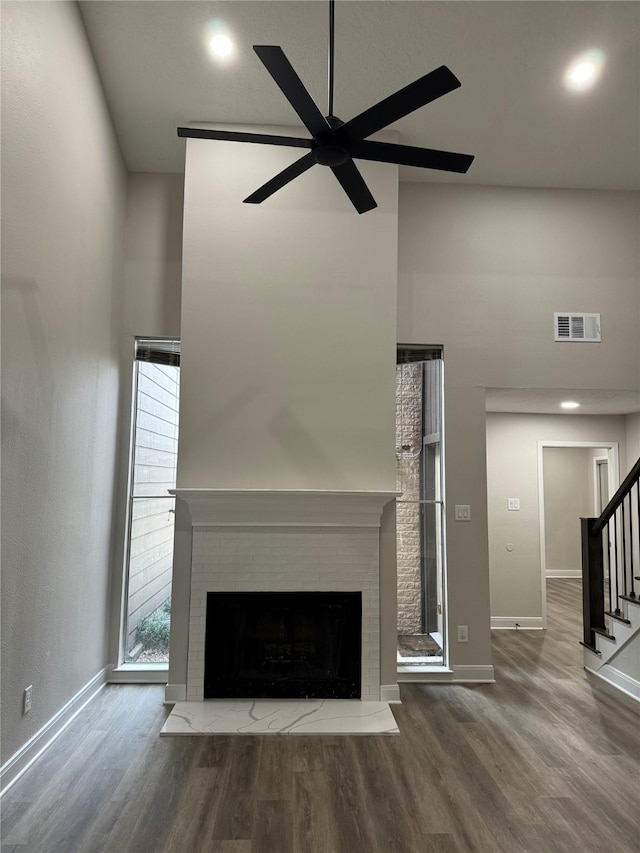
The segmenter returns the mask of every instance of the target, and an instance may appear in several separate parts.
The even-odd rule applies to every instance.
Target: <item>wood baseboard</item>
[[[490,629],[535,630],[543,630],[543,621],[541,616],[539,617],[491,617]]]
[[[640,682],[630,677],[611,666],[605,664],[597,670],[586,665],[584,669],[591,674],[604,681],[614,689],[621,692],[632,699],[636,702],[640,702]]]
[[[398,672],[398,681],[404,683],[495,683],[494,667],[490,665],[454,665],[449,669],[442,667],[434,667],[427,672],[425,668],[420,671],[410,671],[408,667],[403,671]]]
[[[546,569],[545,575],[547,579],[562,578],[581,578],[582,574],[580,569]]]
[[[0,797],[5,793],[57,738],[72,721],[105,685],[113,666],[108,665],[99,672],[83,687],[35,734],[0,768]]]
[[[186,684],[171,684],[167,683],[165,690],[165,704],[173,704],[180,701],[186,701]]]
[[[381,701],[385,701],[391,704],[401,704],[400,691],[399,686],[396,682],[395,684],[381,685],[380,690],[380,697]]]

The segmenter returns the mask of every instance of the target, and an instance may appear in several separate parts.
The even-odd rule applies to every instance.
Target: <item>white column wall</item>
[[[394,166],[361,162],[359,167],[378,204],[378,209],[358,216],[329,169],[317,166],[261,205],[244,205],[241,200],[300,156],[300,151],[265,146],[191,140],[187,142],[184,207],[180,442],[178,460],[178,488],[366,490],[395,491],[395,383],[398,175]],[[177,505],[169,686],[187,683],[189,577],[191,560],[190,519],[180,499]],[[395,631],[385,631],[379,659],[385,679],[395,682]],[[380,565],[380,583],[395,585],[395,558]],[[292,133],[292,128],[255,128],[257,131]]]
[[[379,206],[376,210],[358,216],[329,169],[317,165],[261,205],[243,205],[242,199],[301,155],[299,150],[189,139],[186,160],[183,262],[181,423],[178,474],[178,487],[394,490],[395,334],[397,265],[397,167],[368,163],[358,164]]]

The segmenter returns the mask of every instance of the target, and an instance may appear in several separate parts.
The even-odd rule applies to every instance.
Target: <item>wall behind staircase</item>
[[[619,442],[622,476],[624,476],[626,453],[626,428],[624,416],[542,415],[488,413],[486,419],[487,441],[487,472],[489,503],[489,525],[491,588],[491,615],[494,621],[499,619],[542,620],[542,595],[540,522],[538,498],[538,441],[588,441],[598,445],[604,442]],[[520,497],[520,511],[514,512],[507,509],[507,497]],[[576,541],[579,541],[579,529],[576,521]],[[513,545],[512,550],[507,551],[507,544]]]
[[[626,416],[627,464],[628,471],[632,466],[640,457],[640,413],[634,413]]]
[[[469,644],[450,643],[453,665],[483,663],[489,656],[489,547],[487,537],[487,471],[485,463],[485,387],[640,389],[640,343],[637,331],[640,306],[638,235],[640,228],[638,193],[577,190],[546,190],[417,183],[400,185],[399,222],[398,336],[401,342],[444,344],[445,417],[449,602],[449,623],[469,625]],[[506,574],[504,585],[492,583],[492,597],[499,589],[501,615],[516,615],[511,608],[521,604],[525,613],[539,613],[540,581],[539,548],[530,543],[520,589],[513,575]],[[553,343],[553,312],[574,310],[601,312],[603,341],[599,345]],[[471,504],[472,522],[455,522],[452,509],[456,503]]]

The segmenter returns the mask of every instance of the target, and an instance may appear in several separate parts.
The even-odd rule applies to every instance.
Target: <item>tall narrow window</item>
[[[175,507],[175,498],[167,491],[175,487],[178,443],[180,342],[172,339],[136,339],[131,468],[128,515],[129,521],[124,635],[125,663],[168,662]]]
[[[442,418],[443,374],[442,352],[439,348],[402,346],[398,348],[398,362],[396,372],[396,488],[402,493],[397,502],[398,626],[397,664],[404,669],[444,664],[445,658],[445,636],[443,615],[445,602],[444,562]]]

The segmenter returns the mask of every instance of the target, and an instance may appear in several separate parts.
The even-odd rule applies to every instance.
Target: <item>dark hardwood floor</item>
[[[9,790],[2,802],[2,853],[330,853],[590,853],[634,853],[640,850],[640,714],[636,705],[584,673],[580,646],[579,581],[550,581],[548,632],[494,631],[495,686],[402,686],[403,705],[395,706],[401,737],[157,737],[168,710],[162,706],[163,687],[115,686],[106,687],[33,768]]]

